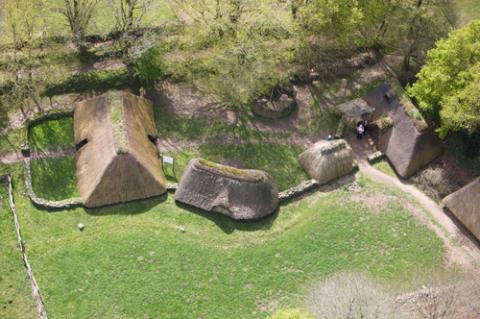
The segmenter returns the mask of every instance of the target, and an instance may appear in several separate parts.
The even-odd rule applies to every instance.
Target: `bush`
[[[166,66],[164,62],[164,55],[165,51],[163,47],[158,46],[148,50],[139,58],[134,62],[134,68],[135,78],[139,85],[147,88],[151,88],[155,83],[165,77],[166,73]]]
[[[276,312],[275,314],[268,318],[271,319],[314,319],[309,313],[303,310],[297,309],[284,309],[286,310],[281,310]]]

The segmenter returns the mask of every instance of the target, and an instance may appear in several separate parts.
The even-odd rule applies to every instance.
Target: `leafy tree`
[[[129,83],[133,87],[135,80],[135,73],[144,74],[147,70],[149,79],[147,82],[151,81],[153,73],[156,69],[148,70],[145,69],[146,62],[142,60],[137,63],[137,59],[141,59],[143,55],[151,49],[155,44],[150,40],[146,34],[140,35],[136,33],[140,28],[144,16],[148,9],[151,2],[150,0],[109,0],[110,4],[115,16],[115,31],[120,34],[116,42],[122,54],[123,61],[127,67]],[[139,70],[135,71],[139,64],[141,67]]]
[[[65,16],[67,18],[69,26],[73,36],[73,40],[77,48],[80,52],[84,52],[86,49],[85,35],[87,26],[88,26],[93,14],[95,8],[99,1],[100,0],[64,0],[65,5],[62,12]]]
[[[32,100],[36,101],[37,93],[37,84],[33,76],[33,72],[34,64],[32,56],[34,40],[34,33],[43,30],[43,25],[39,22],[43,1],[39,0],[5,0],[2,2],[4,17],[2,27],[11,38],[15,47],[8,63],[5,64],[7,77],[7,88],[0,97],[0,108],[4,111],[13,108],[18,108],[23,111],[28,107]]]
[[[329,36],[333,39],[342,44],[346,44],[355,39],[355,32],[364,17],[361,9],[357,0],[294,0],[291,5],[292,10],[292,14],[301,28],[309,34],[324,35]]]
[[[479,102],[480,80],[480,21],[475,21],[466,27],[452,32],[447,39],[438,41],[436,47],[428,52],[426,64],[417,75],[417,81],[408,90],[409,94],[416,99],[420,107],[430,119],[440,124],[439,131],[443,137],[450,131],[457,131],[464,130],[470,132],[478,131],[480,127],[480,106]]]

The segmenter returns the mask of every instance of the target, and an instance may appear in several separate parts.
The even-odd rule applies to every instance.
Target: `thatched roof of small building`
[[[373,113],[374,113],[375,109],[369,105],[366,101],[360,98],[355,99],[337,106],[336,107],[337,112],[342,116],[342,120],[347,124],[355,124],[360,121],[364,120],[371,121]]]
[[[427,127],[420,128],[415,121],[407,113],[404,106],[395,95],[392,89],[388,84],[384,83],[374,90],[367,94],[365,98],[368,104],[375,108],[375,117],[388,116],[391,120],[393,125],[383,130],[378,130],[377,135],[375,139],[378,149],[384,153],[392,164],[397,173],[403,178],[407,178],[439,156],[442,152],[442,146],[441,142],[433,130]]]
[[[475,179],[475,180],[459,190],[449,195],[443,199],[443,203],[447,209],[451,211],[455,216],[476,238],[480,240],[480,178]]]
[[[76,173],[80,194],[85,206],[90,207],[96,207],[157,196],[166,192],[166,183],[157,149],[154,143],[157,132],[153,117],[153,109],[150,101],[126,92],[112,92],[76,103],[74,111],[74,128],[75,142],[77,146],[76,161]]]
[[[200,159],[193,159],[189,163],[180,182],[175,194],[175,200],[182,203],[210,212],[217,212],[238,220],[257,219],[269,215],[277,209],[279,201],[277,187],[272,178],[265,172],[258,170],[245,170],[223,165]]]
[[[353,170],[353,154],[352,150],[345,140],[340,139],[331,141],[323,140],[316,143],[311,147],[299,155],[299,162],[311,178],[314,179],[321,184],[327,183],[333,180],[348,174]]]

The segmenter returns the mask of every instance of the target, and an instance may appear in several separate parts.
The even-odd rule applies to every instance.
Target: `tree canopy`
[[[475,21],[466,27],[452,32],[447,39],[438,41],[436,47],[428,52],[426,64],[417,75],[418,80],[409,89],[410,95],[416,99],[420,107],[425,113],[429,119],[439,124],[439,132],[443,137],[451,131],[465,131],[469,133],[479,132],[480,128],[480,21]]]

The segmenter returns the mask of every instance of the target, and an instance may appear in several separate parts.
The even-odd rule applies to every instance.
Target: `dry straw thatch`
[[[272,179],[267,173],[257,170],[242,170],[200,159],[193,159],[189,163],[181,180],[175,195],[175,200],[182,203],[210,212],[217,212],[238,220],[257,219],[268,215],[272,213],[277,209],[279,201],[277,187]]]
[[[340,140],[329,141],[323,140],[316,143],[311,147],[299,155],[299,161],[302,166],[309,175],[312,178],[320,184],[328,183],[333,180],[348,174],[353,170],[353,154],[352,150],[345,140],[339,139]]]
[[[429,127],[419,128],[416,120],[410,117],[390,86],[385,83],[369,93],[365,98],[368,104],[375,108],[375,118],[380,118],[387,115],[390,118],[393,125],[384,129],[377,130],[376,142],[378,149],[384,153],[392,164],[397,173],[403,178],[407,178],[439,156],[442,152],[442,145],[439,139],[433,131]]]
[[[476,238],[480,240],[480,178],[475,179],[475,180],[459,190],[445,197],[442,202],[448,210],[452,212],[455,216]]]
[[[81,197],[85,206],[90,207],[96,207],[157,196],[166,192],[166,182],[156,146],[152,142],[157,134],[153,116],[153,108],[149,101],[126,92],[111,92],[97,97],[76,103],[74,114],[74,125],[75,141],[78,150],[76,154],[76,173]]]

